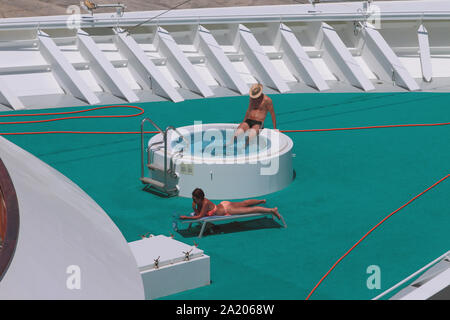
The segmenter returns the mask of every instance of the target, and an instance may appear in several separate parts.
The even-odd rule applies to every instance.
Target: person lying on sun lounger
[[[192,205],[195,215],[191,216],[180,216],[180,219],[189,219],[194,220],[209,216],[222,216],[237,215],[257,213],[271,213],[280,219],[280,215],[277,207],[273,208],[268,208],[255,205],[266,203],[266,200],[251,199],[239,202],[222,201],[220,204],[216,205],[205,197],[203,190],[197,187],[192,194],[193,201]]]

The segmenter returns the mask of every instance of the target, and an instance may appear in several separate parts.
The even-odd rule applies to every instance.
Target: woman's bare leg
[[[261,200],[257,199],[248,199],[250,200],[245,200],[241,202],[233,202],[232,201],[231,206],[238,207],[247,207],[266,203],[266,201],[265,199]]]
[[[228,208],[227,213],[231,215],[247,214],[258,213],[271,213],[278,217],[280,220],[280,216],[278,212],[278,208],[277,207],[273,208],[259,207],[261,206],[251,207],[236,207],[232,206]]]

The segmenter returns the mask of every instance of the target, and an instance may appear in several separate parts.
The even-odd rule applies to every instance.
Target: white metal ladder
[[[185,138],[180,134],[176,128],[172,126],[168,126],[164,131],[153,121],[147,117],[141,121],[141,175],[140,180],[143,184],[148,185],[154,187],[163,192],[169,196],[177,195],[178,191],[178,187],[168,189],[168,176],[169,174],[176,179],[177,175],[174,169],[172,159],[171,159],[170,163],[170,167],[168,167],[167,160],[168,160],[167,149],[167,135],[170,130],[175,131],[181,138],[187,142]],[[145,165],[144,155],[145,146],[144,137],[144,125],[147,121],[151,123],[163,136],[164,150],[164,164],[163,168],[157,166],[151,162],[151,151],[148,147],[147,158],[147,162]],[[149,169],[155,171],[159,171],[163,172],[164,177],[162,181],[150,178],[145,176],[145,166]]]

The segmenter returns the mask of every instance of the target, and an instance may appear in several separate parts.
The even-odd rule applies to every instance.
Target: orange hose
[[[356,130],[370,129],[387,128],[408,127],[416,127],[437,126],[443,126],[450,125],[450,121],[449,123],[443,123],[421,124],[412,124],[390,125],[373,126],[357,127],[342,128],[320,129],[315,129],[293,130],[282,130],[280,131],[286,133],[305,132],[318,132],[335,131]]]
[[[338,264],[357,246],[371,233],[389,218],[399,211],[404,208],[418,198],[450,177],[450,173],[448,175],[441,179],[430,187],[414,197],[406,203],[399,208],[394,211],[387,216],[371,229],[359,240],[342,256],[338,259],[328,271],[320,280],[316,285],[311,291],[306,298],[307,301],[318,287]]]
[[[25,121],[5,122],[0,122],[0,124],[24,124],[35,123],[50,122],[64,120],[76,119],[97,118],[115,118],[134,117],[142,115],[144,113],[144,109],[140,107],[136,106],[126,105],[120,105],[118,106],[108,106],[96,107],[88,109],[72,111],[62,112],[43,113],[27,114],[12,114],[0,115],[0,118],[20,117],[41,116],[55,115],[76,114],[94,111],[96,110],[116,108],[127,108],[136,109],[140,111],[139,113],[128,115],[107,115],[85,116],[77,116],[69,117],[57,118],[42,120]]]
[[[108,106],[96,107],[88,109],[64,112],[41,113],[29,114],[14,114],[0,115],[0,118],[19,117],[44,116],[57,115],[78,114],[102,109],[121,108],[130,108],[139,110],[138,113],[127,115],[102,115],[80,116],[76,116],[64,117],[40,120],[19,121],[7,122],[0,122],[0,125],[21,124],[42,123],[60,121],[64,120],[83,119],[108,118],[127,118],[140,116],[144,113],[144,109],[138,106],[126,105],[119,105],[117,106]],[[12,132],[0,133],[0,135],[26,135],[49,134],[140,134],[140,131],[127,132],[129,131],[120,132],[110,131],[112,132],[92,131],[40,131],[36,132]],[[158,131],[147,131],[144,133],[158,133]]]
[[[125,118],[136,117],[144,114],[144,109],[140,107],[131,105],[117,105],[113,106],[108,106],[96,107],[88,109],[64,112],[43,113],[27,114],[14,114],[0,115],[0,118],[21,117],[60,115],[76,114],[94,111],[96,110],[116,108],[130,108],[139,110],[139,113],[128,115],[108,115],[86,116],[74,116],[40,120],[6,122],[0,122],[0,125],[21,124],[42,123],[60,121],[64,120],[83,119],[106,118]],[[318,129],[288,130],[280,130],[280,132],[286,133],[309,132],[343,131],[346,130],[356,130],[382,128],[409,127],[440,126],[450,125],[450,123],[434,123],[430,124],[414,124],[392,125],[372,126],[356,127],[340,128]],[[0,133],[0,135],[26,135],[49,134],[140,134],[140,131],[69,131],[38,131],[36,132],[10,132]],[[159,131],[147,131],[145,133],[155,134]]]

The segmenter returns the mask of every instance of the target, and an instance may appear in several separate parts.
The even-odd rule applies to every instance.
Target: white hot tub
[[[237,124],[205,124],[197,123],[191,126],[177,128],[183,139],[174,131],[169,131],[168,135],[167,166],[172,174],[168,175],[167,188],[177,187],[181,197],[190,197],[193,190],[198,187],[203,189],[207,197],[211,199],[236,199],[260,196],[278,191],[289,185],[293,179],[292,154],[293,142],[288,136],[276,130],[268,129],[263,129],[258,136],[249,144],[245,144],[245,138],[241,137],[237,142],[231,143]],[[164,146],[162,134],[157,134],[149,140],[148,149],[150,161],[155,167],[164,168]],[[164,177],[163,171],[150,170],[150,177],[156,180],[163,181]]]

